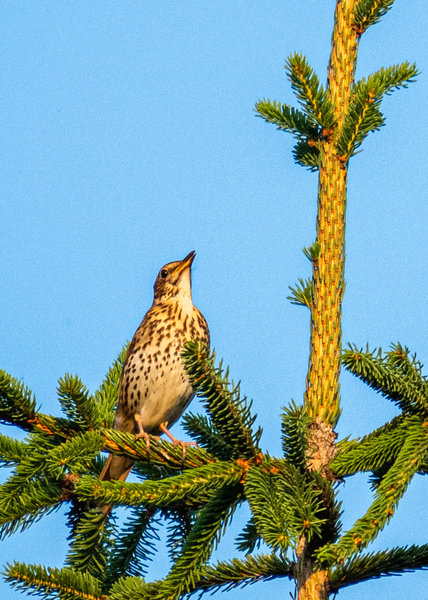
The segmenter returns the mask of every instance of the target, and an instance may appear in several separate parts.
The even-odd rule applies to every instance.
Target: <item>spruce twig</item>
[[[110,588],[119,578],[127,576],[140,576],[144,575],[148,562],[154,557],[156,550],[155,544],[160,540],[157,529],[160,520],[156,518],[156,512],[143,506],[140,506],[131,508],[131,515],[121,529],[117,528],[114,537],[114,543],[112,547],[104,579],[106,589]]]
[[[198,583],[198,589],[213,592],[217,590],[227,591],[242,586],[279,577],[293,578],[293,566],[286,558],[280,558],[274,554],[262,555],[247,556],[243,559],[233,559],[230,561],[221,561],[212,566],[208,566],[202,570]]]
[[[206,563],[219,540],[238,503],[242,498],[240,486],[233,485],[222,488],[207,504],[200,513],[184,545],[182,553],[161,585],[159,591],[153,598],[159,600],[166,597],[174,600],[180,597],[183,593],[192,591],[194,588],[204,564]]]
[[[428,569],[428,544],[421,546],[400,547],[376,553],[369,553],[359,556],[355,556],[348,561],[343,565],[336,565],[329,575],[329,579],[332,592],[336,592],[340,589],[347,586],[356,584],[366,580],[386,576],[400,575],[407,572],[412,572],[418,569]]]
[[[240,384],[228,383],[228,369],[223,373],[222,364],[217,369],[214,365],[215,359],[215,353],[208,353],[201,342],[189,342],[184,345],[184,349],[182,354],[191,383],[198,396],[202,398],[209,413],[214,426],[221,436],[228,444],[233,451],[233,458],[243,457],[252,458],[261,452],[258,446],[262,432],[260,428],[253,433],[253,426],[257,416],[251,414],[251,407],[252,403],[247,401],[246,397],[240,398]]]
[[[6,581],[10,582],[12,586],[19,590],[38,595],[48,599],[57,599],[59,594],[61,600],[103,600],[102,593],[98,580],[88,573],[76,571],[70,568],[64,568],[60,569],[52,568],[46,569],[38,565],[28,565],[16,562],[7,566],[5,572]]]
[[[365,548],[379,533],[394,514],[399,501],[405,492],[410,482],[422,463],[426,462],[428,455],[428,430],[427,426],[419,422],[408,428],[407,437],[394,463],[382,479],[375,493],[375,499],[364,516],[358,519],[352,528],[341,537],[335,546],[325,546],[316,553],[320,562],[331,561],[333,555],[340,562]]]
[[[242,467],[235,463],[222,463],[218,462],[213,465],[209,465],[192,470],[186,470],[183,474],[157,481],[146,481],[142,483],[135,483],[116,481],[103,481],[89,476],[85,476],[76,481],[74,485],[77,496],[80,501],[92,500],[102,505],[125,505],[153,507],[167,506],[178,501],[197,506],[202,502],[206,501],[211,491],[240,481],[243,473]]]
[[[399,416],[364,437],[360,440],[343,441],[338,444],[339,451],[330,464],[331,469],[333,470],[337,477],[346,477],[358,472],[362,472],[373,471],[392,464],[396,458],[407,437],[408,427],[420,421],[417,416],[406,418]]]
[[[414,359],[411,363],[407,357],[403,360],[401,351],[397,353],[396,346],[392,346],[392,351],[384,356],[380,351],[375,356],[375,351],[370,352],[368,348],[364,350],[350,344],[342,356],[343,364],[347,369],[383,396],[394,402],[403,412],[410,414],[418,414],[423,417],[428,415],[428,380],[422,376],[420,364]],[[404,372],[401,368],[404,364]]]

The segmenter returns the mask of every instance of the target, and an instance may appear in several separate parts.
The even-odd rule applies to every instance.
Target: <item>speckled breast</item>
[[[209,332],[205,320],[198,309],[192,305],[192,311],[185,311],[181,306],[174,306],[172,302],[169,306],[152,307],[143,320],[134,337],[129,348],[119,387],[119,400],[122,410],[117,412],[114,427],[119,430],[133,432],[135,423],[135,416],[139,416],[140,422],[146,433],[157,434],[159,425],[166,422],[168,428],[176,422],[194,396],[181,356],[182,347],[185,341],[192,339],[201,339],[209,346]]]

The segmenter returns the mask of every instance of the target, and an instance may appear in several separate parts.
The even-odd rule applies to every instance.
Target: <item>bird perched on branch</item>
[[[202,314],[193,304],[191,289],[191,267],[196,254],[193,250],[182,260],[169,263],[162,267],[157,276],[154,286],[154,298],[153,303],[137,330],[129,347],[119,385],[118,404],[113,427],[121,432],[135,433],[137,437],[145,439],[149,449],[149,435],[160,435],[164,433],[176,444],[184,446],[190,443],[179,441],[168,430],[180,417],[194,396],[193,390],[183,364],[181,353],[184,342],[193,339],[201,339],[209,348],[209,332],[207,324]],[[110,454],[100,476],[100,480],[125,480],[134,462],[129,458]]]

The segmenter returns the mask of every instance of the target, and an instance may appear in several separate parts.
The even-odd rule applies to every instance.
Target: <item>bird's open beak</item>
[[[183,271],[187,268],[191,266],[194,259],[196,255],[196,251],[191,251],[180,263],[176,268],[174,272],[175,275],[177,275]]]

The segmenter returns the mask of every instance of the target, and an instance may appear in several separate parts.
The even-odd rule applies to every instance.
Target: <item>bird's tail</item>
[[[112,480],[125,481],[133,465],[133,461],[129,458],[123,456],[119,456],[110,454],[108,457],[104,467],[99,477],[100,481],[110,481]]]
[[[133,461],[127,457],[114,455],[110,454],[100,475],[99,479],[102,481],[110,481],[112,480],[125,481],[133,465]],[[110,514],[113,506],[109,505],[105,506],[99,505],[97,506],[106,517]]]

